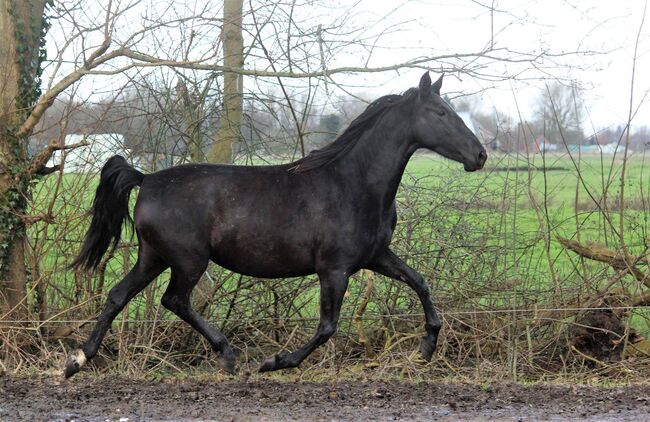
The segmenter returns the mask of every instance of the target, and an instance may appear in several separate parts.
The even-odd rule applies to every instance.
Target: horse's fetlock
[[[218,359],[219,367],[229,374],[234,374],[236,366],[236,361],[234,353],[224,353],[222,352]]]
[[[420,352],[423,359],[427,362],[431,360],[432,356],[436,349],[436,339],[432,340],[428,336],[421,338],[420,347]]]
[[[437,336],[440,331],[442,327],[442,321],[438,319],[437,319],[427,327],[427,332],[431,332],[432,333],[437,337]]]

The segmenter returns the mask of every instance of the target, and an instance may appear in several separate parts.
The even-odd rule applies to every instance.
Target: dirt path
[[[329,383],[258,381],[245,382],[241,381],[210,382],[193,380],[168,382],[136,381],[115,378],[95,379],[80,377],[67,382],[49,379],[20,379],[5,377],[0,379],[0,420],[83,421],[170,421],[174,420],[199,421],[207,420],[244,421],[302,421],[393,420],[426,421],[487,420],[493,421],[566,420],[615,421],[626,420],[643,421],[650,420],[650,386],[612,388],[578,387],[551,385],[526,386],[503,384],[482,387],[464,384],[387,382],[339,382]]]

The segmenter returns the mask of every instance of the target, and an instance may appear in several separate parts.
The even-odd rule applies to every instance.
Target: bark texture
[[[42,37],[43,21],[46,0],[0,0],[0,312],[4,314],[12,310],[19,313],[24,310],[26,290],[25,239],[25,226],[21,217],[25,214],[29,178],[27,148],[28,133],[20,133],[20,127],[27,117],[39,93],[40,46]]]
[[[214,143],[208,155],[208,160],[213,163],[230,163],[233,159],[233,148],[241,138],[241,130],[243,111],[243,74],[226,71],[224,73],[223,104],[219,129]],[[226,69],[241,69],[243,65],[243,47],[242,24],[243,0],[224,0],[224,21],[222,30],[224,57],[224,65]]]

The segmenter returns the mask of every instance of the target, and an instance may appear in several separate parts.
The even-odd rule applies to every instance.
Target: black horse
[[[399,95],[383,96],[369,105],[333,143],[291,164],[255,167],[200,164],[182,165],[146,175],[129,166],[122,157],[114,156],[103,167],[92,210],[92,221],[79,256],[72,265],[87,270],[96,269],[108,248],[117,246],[124,221],[129,219],[128,200],[132,187],[141,186],[134,213],[134,226],[139,241],[138,260],[124,279],[111,290],[93,331],[81,349],[69,355],[64,375],[70,377],[95,355],[107,330],[116,316],[130,300],[167,268],[171,268],[170,282],[161,303],[203,335],[219,355],[221,367],[234,372],[235,356],[224,334],[205,322],[190,306],[190,295],[211,260],[234,272],[261,278],[297,277],[317,273],[320,280],[320,321],[316,334],[303,347],[292,353],[276,355],[263,362],[260,372],[297,367],[306,357],[335,333],[343,298],[351,275],[364,268],[404,282],[416,292],[424,308],[426,336],[422,338],[420,349],[424,359],[429,360],[435,350],[441,325],[424,278],[394,254],[389,247],[397,219],[395,197],[406,163],[417,148],[426,148],[463,164],[466,171],[481,170],[487,158],[485,149],[456,113],[440,96],[442,76],[433,85],[427,71],[421,78],[419,86]]]

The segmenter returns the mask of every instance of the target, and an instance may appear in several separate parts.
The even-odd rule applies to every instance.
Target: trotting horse
[[[427,71],[421,78],[418,88],[413,88],[400,95],[387,95],[371,103],[334,142],[293,163],[274,166],[241,166],[196,164],[182,165],[146,175],[133,168],[121,156],[113,156],[103,167],[92,210],[92,220],[80,253],[72,265],[78,269],[95,270],[108,249],[115,248],[120,238],[122,224],[129,219],[128,200],[131,189],[140,185],[133,221],[139,244],[137,262],[124,279],[111,289],[93,331],[81,349],[71,353],[66,363],[65,376],[70,377],[95,355],[104,336],[116,316],[130,300],[167,268],[171,268],[171,280],[160,302],[203,335],[218,354],[221,367],[232,373],[235,367],[235,355],[224,335],[205,321],[190,305],[190,294],[211,261],[234,272],[261,278],[281,278],[318,274],[320,281],[320,320],[316,334],[297,351],[266,358],[259,370],[263,372],[295,367],[335,333],[349,277],[360,269],[368,269],[405,283],[417,293],[424,309],[426,335],[421,339],[420,350],[424,359],[429,360],[435,350],[441,322],[435,311],[427,284],[421,275],[402,261],[389,247],[397,219],[395,198],[402,175],[410,157],[419,148],[426,148],[464,165],[466,172],[481,169],[487,158],[485,149],[456,113],[440,96],[442,76],[433,85]]]

